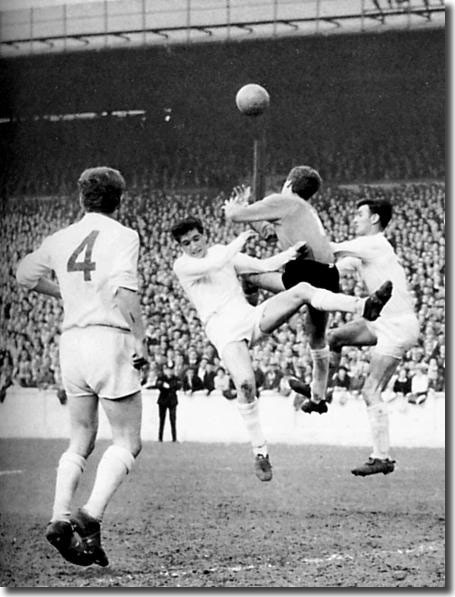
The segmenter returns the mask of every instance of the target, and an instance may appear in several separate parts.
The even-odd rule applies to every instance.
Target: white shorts
[[[60,341],[60,358],[62,382],[68,396],[85,396],[94,394],[102,398],[121,398],[137,392],[141,389],[139,371],[132,366],[133,345],[133,337],[131,333],[116,328],[105,326],[88,326],[84,328],[72,328],[62,334]]]
[[[374,321],[366,321],[367,325],[370,330],[377,338],[377,343],[373,348],[374,352],[381,355],[395,357],[393,358],[401,359],[404,353],[417,343],[419,332],[419,323],[415,316],[410,314],[394,318],[386,318],[380,317]]]
[[[219,357],[222,358],[223,351],[227,344],[244,340],[248,342],[249,346],[253,345],[261,338],[268,335],[261,331],[260,324],[265,307],[268,301],[267,300],[254,307],[247,303],[241,310],[237,308],[233,313],[226,310],[211,316],[205,326],[205,332],[211,343],[216,347]]]

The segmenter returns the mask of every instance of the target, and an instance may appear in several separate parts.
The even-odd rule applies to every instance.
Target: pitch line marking
[[[0,471],[0,476],[5,475],[17,474],[21,474],[24,472],[21,470],[3,470],[5,471]]]

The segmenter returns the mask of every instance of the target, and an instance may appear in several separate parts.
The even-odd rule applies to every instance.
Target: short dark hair
[[[118,207],[123,193],[126,187],[125,180],[119,171],[109,167],[95,167],[84,170],[80,176],[78,181],[78,185],[81,196],[82,204],[87,212],[113,213]]]
[[[316,170],[308,166],[303,165],[292,168],[287,177],[287,181],[291,182],[291,187],[292,191],[304,199],[308,199],[316,193],[320,188],[322,184],[322,178]]]
[[[200,234],[204,233],[203,225],[200,219],[195,217],[188,217],[176,223],[171,229],[171,233],[174,239],[179,243],[182,236],[183,236],[192,230],[196,229]]]
[[[378,214],[380,223],[382,229],[385,229],[391,219],[392,215],[392,205],[390,200],[384,198],[370,199],[367,198],[362,200],[357,203],[357,209],[363,205],[367,205],[369,208],[371,213]]]

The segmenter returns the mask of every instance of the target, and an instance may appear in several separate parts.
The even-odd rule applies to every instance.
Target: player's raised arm
[[[263,259],[259,259],[245,254],[237,254],[233,260],[235,268],[238,274],[257,273],[273,272],[281,269],[284,265],[298,256],[300,250],[305,244],[303,241],[286,250],[279,253],[271,257]]]
[[[222,268],[242,249],[245,243],[251,236],[255,234],[251,229],[243,232],[226,246],[218,246],[216,253],[211,254],[199,257],[193,257],[187,253],[184,258],[177,259],[174,265],[174,271],[178,277],[197,278],[206,275],[211,272]],[[184,237],[180,243],[184,246],[186,240]]]
[[[234,222],[247,222],[268,221],[272,222],[281,219],[287,212],[289,208],[286,202],[280,194],[272,194],[259,201],[249,205],[239,201],[234,197],[226,201],[223,207],[226,218]]]
[[[382,244],[377,242],[376,238],[372,236],[363,236],[354,239],[337,243],[331,241],[330,246],[336,258],[347,257],[352,257],[364,260],[369,260],[380,254],[382,248]]]

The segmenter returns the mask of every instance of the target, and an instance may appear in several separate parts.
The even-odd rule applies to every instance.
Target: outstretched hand
[[[257,233],[251,228],[241,232],[237,237],[243,239],[243,244],[247,242],[248,240],[257,236]]]
[[[252,191],[251,186],[247,185],[239,185],[234,187],[232,192],[230,198],[235,199],[239,204],[246,205],[250,202]]]
[[[225,215],[226,219],[230,219],[235,211],[239,207],[243,207],[248,205],[251,194],[251,187],[243,185],[234,187],[229,199],[224,202],[223,208]]]

